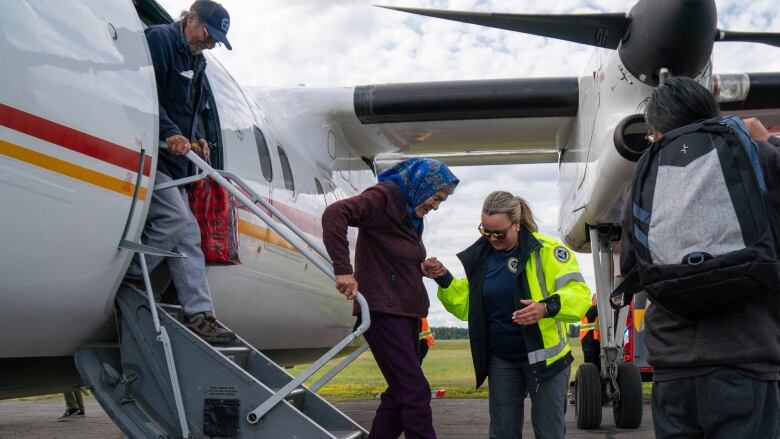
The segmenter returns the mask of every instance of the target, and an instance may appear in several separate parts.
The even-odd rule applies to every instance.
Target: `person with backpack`
[[[777,207],[780,200],[780,150],[768,143],[751,139],[743,122],[735,118],[720,118],[719,107],[711,92],[691,79],[676,77],[655,88],[645,108],[652,144],[638,163],[624,213],[621,252],[621,272],[626,279],[612,296],[645,290],[653,302],[645,315],[648,361],[654,369],[652,409],[656,438],[774,438],[780,436],[780,287],[778,282]]]

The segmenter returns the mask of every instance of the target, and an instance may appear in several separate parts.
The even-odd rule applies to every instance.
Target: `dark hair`
[[[682,77],[673,77],[666,81],[664,85],[659,86],[653,90],[645,109],[645,118],[649,128],[665,133],[672,130],[701,120],[713,118],[720,115],[719,107],[712,93],[707,89],[690,78]]]

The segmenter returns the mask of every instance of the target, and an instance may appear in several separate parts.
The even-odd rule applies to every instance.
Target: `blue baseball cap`
[[[230,26],[230,17],[227,11],[221,4],[208,0],[198,0],[191,6],[190,10],[196,13],[204,23],[210,36],[216,41],[225,45],[227,49],[232,50],[231,44],[229,42],[226,35]]]

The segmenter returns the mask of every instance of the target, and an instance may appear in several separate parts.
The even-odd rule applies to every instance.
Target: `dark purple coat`
[[[426,256],[426,251],[420,236],[415,232],[406,216],[406,203],[396,183],[386,182],[372,186],[359,195],[334,203],[327,208],[322,216],[323,240],[328,253],[332,259],[335,275],[353,274],[347,237],[348,226],[359,228],[355,256],[356,266],[354,272],[359,291],[366,297],[370,311],[410,317],[422,317],[427,315],[430,303],[422,279],[420,267]]]

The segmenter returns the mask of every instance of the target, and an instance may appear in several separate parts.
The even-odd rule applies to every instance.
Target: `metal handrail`
[[[266,199],[261,196],[250,186],[237,175],[228,171],[217,171],[221,175],[234,182],[253,197],[253,201],[260,203],[263,207],[269,211],[291,230],[309,246],[319,254],[319,255],[330,263],[332,263],[326,251],[317,242],[312,239],[295,224],[291,221]]]
[[[230,179],[237,183],[265,207],[280,219],[290,230],[283,229],[275,222],[252,201],[222,175],[208,164],[193,151],[189,151],[185,156],[202,171],[200,178],[210,177],[218,184],[227,190],[241,203],[287,241],[311,262],[331,279],[335,281],[335,275],[331,267],[326,266],[322,259],[316,257],[297,240],[291,232],[295,232],[299,238],[330,262],[318,244],[312,241],[296,226],[287,220],[285,216],[268,203],[262,203],[259,196],[235,174],[229,174]],[[358,292],[355,298],[358,302],[361,310],[362,323],[356,329],[327,352],[310,366],[302,373],[276,392],[259,406],[247,414],[247,421],[252,424],[256,423],[269,411],[295,389],[301,385],[337,354],[365,332],[370,325],[370,317],[368,305],[362,294]]]

